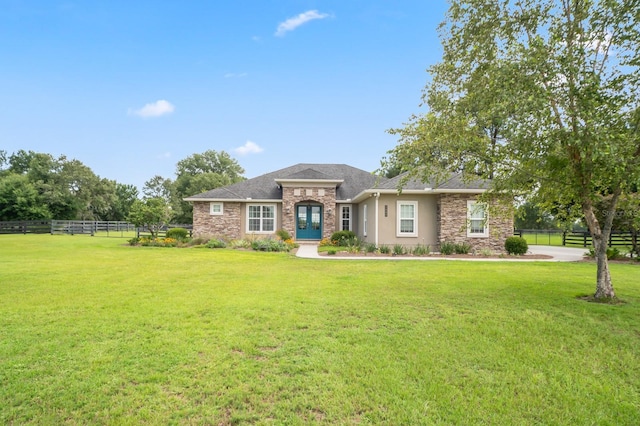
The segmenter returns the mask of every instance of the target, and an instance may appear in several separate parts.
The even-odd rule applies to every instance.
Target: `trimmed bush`
[[[189,232],[187,229],[178,227],[176,228],[172,228],[168,230],[167,229],[166,236],[167,238],[171,238],[179,241],[183,241],[187,239]]]
[[[507,238],[505,242],[505,248],[508,254],[515,255],[524,255],[528,250],[528,246],[527,242],[524,238],[516,236],[512,236]]]

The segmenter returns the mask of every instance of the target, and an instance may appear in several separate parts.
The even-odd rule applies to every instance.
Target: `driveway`
[[[496,258],[490,259],[482,258],[472,259],[468,258],[426,257],[386,257],[382,258],[369,256],[349,257],[325,256],[320,256],[317,251],[317,245],[311,244],[300,244],[296,254],[296,257],[335,260],[335,259],[366,260],[447,260],[470,261],[498,261],[521,262],[541,261],[544,262],[569,262],[582,260],[584,255],[588,250],[584,248],[579,248],[559,246],[552,246],[534,245],[528,247],[531,254],[538,254],[552,256],[552,259],[533,259],[511,258]]]

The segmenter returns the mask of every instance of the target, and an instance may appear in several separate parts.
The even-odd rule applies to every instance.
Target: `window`
[[[210,215],[222,215],[223,213],[223,203],[213,202],[211,203],[210,204]]]
[[[467,222],[468,220],[467,233],[467,237],[488,237],[488,231],[487,208],[486,204],[473,201],[467,201]]]
[[[275,220],[276,205],[248,205],[247,215],[248,215],[247,232],[266,233],[274,232],[276,227]]]
[[[408,236],[417,236],[417,217],[418,203],[415,201],[397,201],[397,237]]]
[[[368,223],[367,210],[367,204],[364,204],[363,209],[363,234],[366,238],[367,234]]]
[[[350,231],[352,228],[351,221],[351,205],[345,205],[341,206],[341,230],[346,231]]]

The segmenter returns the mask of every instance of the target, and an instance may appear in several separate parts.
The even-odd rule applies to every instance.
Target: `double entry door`
[[[305,239],[320,240],[322,237],[322,206],[318,205],[298,205],[296,208],[296,239]]]

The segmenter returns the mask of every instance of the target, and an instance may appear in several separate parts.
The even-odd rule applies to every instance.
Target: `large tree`
[[[175,220],[180,223],[192,223],[192,205],[181,200],[186,197],[244,180],[244,169],[225,151],[208,150],[202,153],[193,154],[177,163],[176,168],[176,179],[174,183],[175,197],[173,204],[175,212]]]
[[[450,0],[450,7],[440,29],[444,53],[441,62],[429,68],[432,78],[422,94],[429,113],[411,118],[404,128],[391,130],[399,139],[399,144],[382,163],[382,169],[400,166],[415,176],[441,178],[451,171],[463,172],[465,176],[494,178],[491,191],[518,196],[527,194],[549,209],[561,207],[565,214],[584,217],[593,238],[597,263],[596,298],[614,298],[615,294],[606,257],[607,242],[618,203],[634,193],[640,174],[640,0]],[[599,221],[594,210],[597,203],[606,203],[607,214]]]

